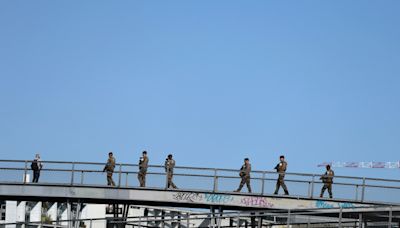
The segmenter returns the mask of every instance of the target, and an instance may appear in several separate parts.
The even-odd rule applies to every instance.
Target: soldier
[[[35,158],[31,164],[31,168],[33,171],[33,178],[32,182],[35,183],[39,182],[40,172],[41,171],[43,167],[40,156],[41,155],[37,154],[36,153]]]
[[[250,179],[251,165],[248,158],[245,158],[244,161],[244,163],[240,170],[239,176],[241,177],[241,181],[239,187],[235,192],[240,192],[245,183],[248,189],[248,192],[251,193]]]
[[[332,190],[332,186],[334,174],[334,173],[333,169],[332,171],[330,165],[328,165],[327,164],[326,169],[327,170],[324,175],[319,178],[321,179],[324,184],[321,190],[321,192],[320,197],[322,198],[326,189],[328,189],[329,197],[332,198],[333,198]]]
[[[167,188],[173,187],[171,188],[177,189],[176,185],[174,184],[172,180],[173,176],[173,172],[175,165],[175,161],[172,157],[172,153],[171,155],[170,153],[166,159],[165,164],[165,170],[167,174]]]
[[[112,152],[109,152],[109,157],[105,166],[103,170],[103,172],[107,171],[107,185],[110,186],[115,186],[115,182],[113,180],[112,176],[114,171],[115,165],[115,159]]]
[[[278,192],[281,185],[284,190],[285,194],[285,195],[289,195],[289,193],[284,181],[285,174],[287,167],[287,161],[286,163],[285,158],[282,154],[280,157],[280,163],[277,164],[275,168],[279,174],[279,176],[277,180],[276,186],[276,190],[275,190],[274,194],[278,194]]]
[[[146,151],[143,151],[142,153],[142,157],[140,157],[139,163],[139,167],[138,178],[140,185],[140,187],[145,187],[146,179],[147,170],[148,166],[149,159]]]

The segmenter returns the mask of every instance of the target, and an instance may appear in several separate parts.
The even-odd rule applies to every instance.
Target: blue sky
[[[175,154],[177,165],[239,168],[244,157],[249,157],[255,169],[273,169],[279,155],[285,154],[289,162],[289,170],[295,172],[322,172],[316,165],[323,161],[398,161],[400,148],[400,76],[400,58],[399,1],[134,1],[13,1],[0,1],[0,149],[2,159],[31,159],[37,151],[47,160],[105,161],[108,151],[114,151],[119,162],[136,162],[141,151],[148,150],[152,164],[161,164],[169,152]],[[359,170],[339,169],[335,173],[398,178],[398,170]]]

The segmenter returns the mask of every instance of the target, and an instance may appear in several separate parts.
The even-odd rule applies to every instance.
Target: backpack
[[[39,168],[37,160],[34,160],[31,165],[31,169],[35,171],[39,170]]]

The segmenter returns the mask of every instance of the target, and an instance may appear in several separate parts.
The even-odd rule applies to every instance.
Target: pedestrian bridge
[[[166,177],[162,166],[150,166],[147,178],[147,188],[137,187],[137,166],[130,164],[118,164],[114,176],[117,186],[106,186],[106,174],[102,172],[103,163],[44,161],[39,183],[30,183],[30,161],[10,160],[0,160],[0,198],[5,200],[71,202],[111,204],[130,204],[156,206],[171,206],[191,208],[212,208],[243,210],[273,209],[296,210],[302,209],[306,210],[334,208],[363,208],[390,205],[399,205],[400,181],[396,180],[341,176],[335,177],[334,190],[334,199],[319,198],[319,192],[322,185],[317,174],[287,173],[286,180],[291,196],[273,195],[277,173],[270,171],[254,171],[250,174],[254,193],[238,193],[231,191],[237,188],[241,178],[237,175],[238,170],[191,167],[176,167],[175,171],[174,180],[180,189],[165,189]]]
[[[39,184],[31,183],[27,184],[19,183],[2,183],[0,189],[0,197],[7,200],[26,201],[72,202],[110,204],[125,204],[157,206],[171,206],[193,208],[207,208],[214,207],[226,209],[252,210],[257,209],[301,209],[352,208],[357,208],[375,206],[385,204],[365,202],[364,203],[342,200],[314,199],[299,197],[279,197],[271,195],[244,194],[220,192],[179,190],[171,190],[147,188],[133,188],[119,187],[119,188],[100,186],[84,186],[86,185],[75,186],[59,184]]]

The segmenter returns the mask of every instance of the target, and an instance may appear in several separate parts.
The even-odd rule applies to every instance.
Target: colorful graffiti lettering
[[[347,203],[339,203],[339,206],[342,208],[354,208],[355,207],[353,203],[345,202]]]
[[[270,202],[265,198],[261,197],[244,197],[246,198],[242,198],[241,203],[247,206],[257,206],[261,207],[270,208],[274,206],[274,204]]]
[[[345,208],[353,208],[355,207],[353,203],[346,202],[344,203],[329,203],[325,201],[319,200],[317,201],[316,202],[316,207],[319,208],[325,209],[330,208],[340,208],[338,207]]]
[[[217,203],[227,203],[233,201],[233,196],[229,195],[217,194],[210,194],[206,193],[205,192],[204,197],[206,201],[206,202]]]
[[[330,208],[334,208],[334,206],[330,204],[328,204],[328,203],[324,201],[319,200],[317,201],[316,202],[316,207],[319,208],[327,209]]]
[[[202,194],[198,193],[180,192],[173,194],[173,196],[174,200],[181,201],[186,201],[190,202],[201,201],[203,199]]]

